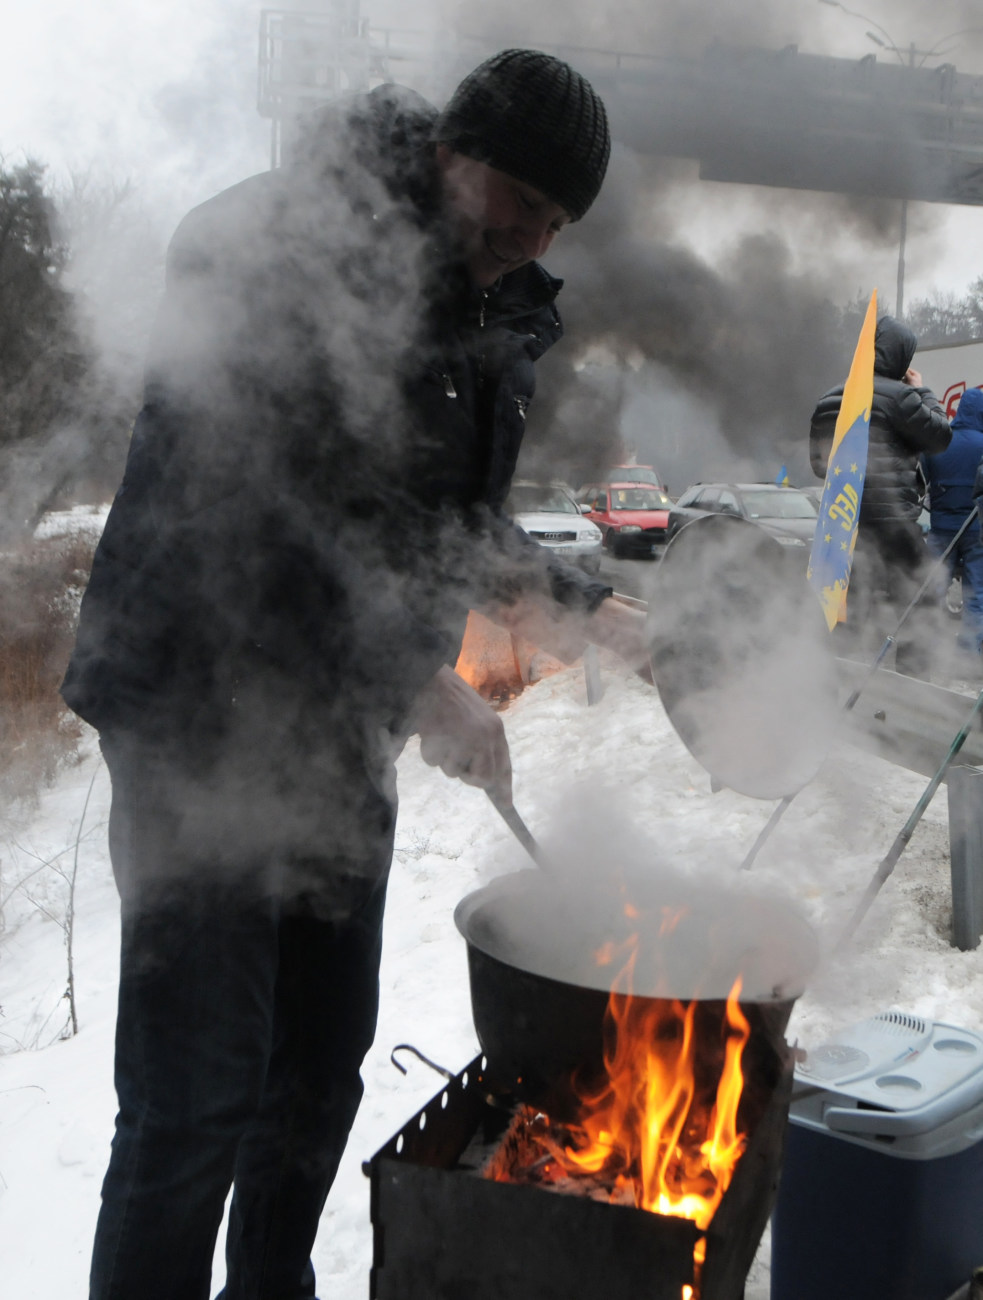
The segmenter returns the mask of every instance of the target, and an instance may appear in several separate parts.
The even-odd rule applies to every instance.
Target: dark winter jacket
[[[983,390],[971,387],[962,394],[956,414],[951,422],[952,441],[942,454],[925,457],[925,467],[929,486],[932,530],[958,530],[974,506],[973,489],[977,472],[983,459]]]
[[[916,522],[921,510],[921,487],[918,470],[920,456],[940,454],[950,444],[949,424],[943,409],[929,388],[912,386],[902,381],[914,357],[917,340],[911,329],[887,315],[877,323],[875,338],[874,384],[869,430],[868,458],[860,511],[860,528],[903,521]],[[824,479],[843,392],[842,384],[823,395],[813,413],[810,434],[810,458],[813,472]]]
[[[208,780],[233,751],[254,754],[248,775],[294,788],[313,781],[323,795],[326,762],[341,791],[380,780],[379,737],[401,729],[418,688],[457,653],[468,607],[488,598],[536,589],[591,610],[611,589],[558,562],[509,523],[501,512],[518,456],[537,358],[562,335],[554,300],[561,284],[533,263],[481,295],[471,290],[438,211],[435,168],[427,143],[434,111],[416,95],[386,87],[360,98],[336,130],[321,129],[292,166],[247,180],[188,214],[169,248],[166,293],[152,339],[145,402],[83,602],[78,641],[62,690],[68,705],[99,729],[146,737],[196,755]]]

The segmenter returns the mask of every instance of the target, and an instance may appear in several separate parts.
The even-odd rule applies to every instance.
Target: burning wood
[[[691,1220],[705,1232],[728,1187],[747,1144],[747,1131],[737,1118],[744,1089],[742,1056],[751,1028],[738,1002],[742,981],[738,978],[725,1004],[722,1018],[707,1014],[708,1003],[643,998],[612,991],[605,1021],[604,1078],[594,1087],[574,1086],[583,1108],[576,1123],[558,1124],[530,1106],[520,1107],[482,1172],[487,1179],[539,1187]],[[696,1285],[686,1290],[686,1300],[699,1297],[699,1271],[706,1253],[706,1239],[701,1237],[694,1252]]]
[[[529,1106],[520,1106],[498,1144],[480,1172],[483,1177],[499,1182],[533,1186],[558,1193],[585,1196],[607,1203],[635,1205],[634,1193],[630,1187],[615,1188],[603,1172],[595,1173],[568,1169],[564,1148],[572,1139],[569,1126],[554,1123],[549,1117]]]
[[[728,998],[719,1035],[696,1034],[698,1002],[684,1003],[613,993],[608,1006],[604,1080],[594,1090],[577,1089],[583,1108],[576,1124],[557,1124],[531,1107],[521,1107],[485,1169],[485,1176],[498,1181],[526,1182],[585,1194],[654,1211],[693,1219],[701,1229],[707,1226],[728,1185],[747,1141],[736,1120],[743,1087],[741,1056],[751,1029],[738,1003],[740,979]],[[716,1072],[717,1078],[708,1088],[706,1075]]]
[[[562,1150],[571,1141],[571,1125],[558,1124],[533,1105],[519,1112],[497,1105],[481,1057],[475,1059],[384,1145],[371,1162],[374,1257],[370,1294],[378,1300],[432,1300],[435,1295],[467,1296],[474,1300],[566,1300],[571,1296],[605,1296],[613,1300],[740,1300],[751,1265],[773,1205],[782,1155],[792,1077],[792,1055],[781,1036],[785,1018],[775,1027],[752,1002],[743,1004],[753,1030],[742,1054],[745,1083],[738,1115],[738,1132],[748,1131],[747,1146],[707,1230],[701,1231],[693,1220],[636,1208],[632,1186],[627,1204],[610,1199],[617,1194],[601,1175],[568,1175],[536,1140],[542,1132]],[[694,1021],[700,1050],[713,1040],[717,1083],[727,1035],[722,1001],[699,1008]],[[703,1066],[697,1061],[698,1092],[703,1088]],[[528,1180],[519,1192],[515,1179]]]

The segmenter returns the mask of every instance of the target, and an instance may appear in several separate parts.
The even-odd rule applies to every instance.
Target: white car
[[[599,572],[602,550],[602,535],[600,529],[584,515],[566,485],[559,483],[540,483],[524,480],[513,482],[504,510],[507,515],[534,540],[593,575]]]

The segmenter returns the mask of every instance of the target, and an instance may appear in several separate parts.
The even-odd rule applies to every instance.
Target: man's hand
[[[648,644],[645,634],[646,616],[643,611],[610,597],[603,600],[588,622],[585,633],[591,642],[611,650],[617,654],[641,677],[649,684],[653,682]]]
[[[421,741],[421,756],[430,766],[438,766],[449,776],[489,791],[497,801],[507,807],[512,805],[511,763],[504,728],[500,718],[453,669],[445,664],[420,691],[415,704],[414,719]]]
[[[909,368],[903,376],[903,382],[915,387],[923,387],[922,374],[913,368]]]

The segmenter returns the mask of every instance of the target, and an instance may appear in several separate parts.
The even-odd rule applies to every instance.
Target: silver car
[[[600,529],[584,516],[568,487],[561,483],[538,483],[526,480],[514,481],[504,508],[507,515],[535,541],[549,548],[564,559],[576,564],[591,575],[597,574],[600,567],[602,548],[602,535]]]

